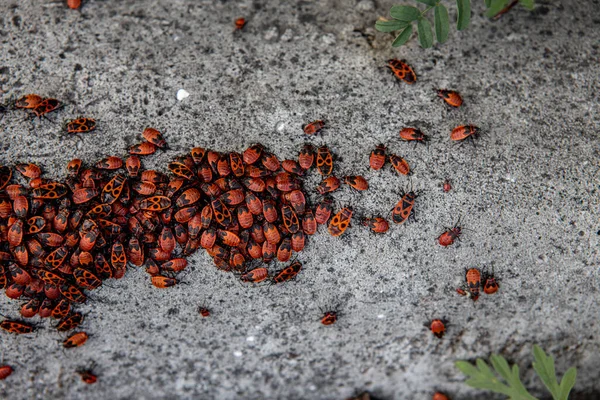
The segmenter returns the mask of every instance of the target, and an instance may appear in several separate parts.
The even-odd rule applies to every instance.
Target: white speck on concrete
[[[190,93],[183,89],[179,89],[177,93],[177,100],[180,101],[188,97],[189,97]]]
[[[323,36],[322,35],[322,40],[325,44],[330,45],[332,45],[336,43],[336,38],[334,34],[330,33]]]
[[[265,32],[264,37],[265,40],[270,41],[277,39],[277,38],[279,34],[277,27],[271,27]]]
[[[255,338],[256,337],[250,336],[249,335],[246,339],[247,342],[254,342]]]
[[[374,1],[372,0],[362,0],[356,5],[356,9],[362,11],[370,11],[374,9],[375,7]]]
[[[244,354],[240,351],[234,351],[233,354],[234,356],[239,358],[240,357]]]
[[[292,40],[293,38],[293,30],[288,28],[285,31],[281,37],[281,41],[288,42]]]

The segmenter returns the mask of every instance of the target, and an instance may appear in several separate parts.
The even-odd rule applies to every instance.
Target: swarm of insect
[[[250,267],[251,261],[261,261],[266,264],[275,259],[285,263],[305,248],[306,236],[316,233],[318,209],[308,207],[300,176],[312,167],[312,148],[305,146],[298,160],[281,161],[258,143],[240,153],[220,153],[198,147],[168,163],[169,174],[143,168],[140,158],[168,145],[158,129],[146,128],[142,134],[145,141],[129,149],[130,156],[125,160],[115,156],[107,157],[90,166],[78,158],[68,162],[65,181],[43,179],[41,168],[34,164],[18,164],[13,169],[0,166],[0,286],[10,298],[25,300],[20,310],[22,318],[51,317],[58,321],[56,329],[66,332],[78,328],[84,316],[73,309],[79,304],[87,301],[87,292],[100,287],[106,279],[120,279],[125,275],[128,265],[144,266],[153,286],[164,290],[180,283],[177,275],[189,265],[185,258],[201,248],[205,249],[219,270],[239,273],[243,282],[258,283],[269,279],[270,274],[266,267]],[[11,333],[24,334],[34,331],[34,326],[24,321],[4,320],[0,327]],[[297,261],[274,275],[273,282],[278,283],[293,279],[302,267]],[[69,122],[68,130],[74,132],[90,131],[94,128],[93,120],[82,118]],[[89,338],[84,331],[68,336],[63,343],[66,348],[82,346]],[[44,101],[29,94],[15,102],[17,107],[33,109]],[[332,168],[331,153],[321,148],[320,164],[323,169]],[[26,182],[12,182],[18,178]]]

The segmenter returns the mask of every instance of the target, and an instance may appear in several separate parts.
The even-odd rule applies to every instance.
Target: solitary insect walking
[[[337,320],[338,315],[336,311],[326,311],[320,320],[322,324],[327,326],[330,325],[334,324]]]
[[[392,218],[393,222],[397,224],[401,224],[407,221],[410,216],[414,214],[413,207],[417,196],[412,190],[411,192],[404,194],[398,203],[397,203],[392,212]]]
[[[379,170],[385,165],[386,159],[386,148],[383,144],[379,144],[371,153],[370,156],[369,161],[371,169],[375,170]]]
[[[413,70],[404,60],[390,59],[387,66],[390,68],[396,77],[396,78],[405,82],[408,84],[414,84],[417,80],[416,74]]]
[[[455,225],[451,228],[444,232],[438,237],[438,241],[440,245],[446,247],[452,245],[455,241],[455,240],[459,239],[462,233],[462,228],[458,225],[460,222],[460,218]]]
[[[235,26],[236,30],[242,30],[244,27],[246,23],[246,20],[243,18],[239,18],[235,20]]]
[[[405,141],[414,141],[424,143],[428,140],[427,136],[420,130],[415,128],[403,128],[399,133],[401,139]]]
[[[441,339],[445,333],[446,329],[445,325],[447,324],[447,321],[440,319],[433,319],[430,324],[429,327],[431,331],[436,337]]]
[[[325,122],[322,120],[317,120],[308,124],[303,127],[303,130],[306,134],[311,135],[319,133],[325,126]]]
[[[85,133],[93,131],[96,127],[96,121],[91,118],[87,118],[81,117],[74,120],[67,122],[66,127],[67,132],[71,134],[80,133]]]
[[[450,139],[454,141],[461,141],[466,139],[470,137],[470,138],[474,139],[478,136],[480,132],[480,128],[474,125],[462,125],[453,129],[450,135]]]
[[[461,106],[463,102],[463,100],[459,93],[453,90],[439,89],[437,92],[438,96],[444,100],[447,104],[453,107],[457,108]]]

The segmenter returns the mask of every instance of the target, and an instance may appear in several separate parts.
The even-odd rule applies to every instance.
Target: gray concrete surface
[[[578,368],[577,392],[584,398],[600,398],[599,291],[599,134],[599,2],[552,1],[541,4],[531,13],[516,9],[496,23],[484,19],[480,2],[475,2],[472,27],[460,34],[452,30],[448,44],[424,52],[415,41],[400,49],[390,48],[392,37],[372,30],[376,18],[387,13],[393,1],[252,2],[172,1],[85,1],[81,11],[67,10],[61,2],[34,0],[0,0],[0,79],[3,101],[31,91],[71,102],[47,120],[28,120],[22,112],[9,111],[2,120],[0,164],[35,161],[52,177],[62,177],[67,160],[77,156],[89,162],[125,151],[149,124],[163,130],[172,148],[144,163],[165,170],[166,161],[196,145],[237,152],[255,142],[263,142],[280,157],[294,157],[306,138],[299,127],[312,119],[325,118],[330,128],[312,142],[328,144],[340,158],[338,172],[365,174],[371,185],[370,192],[358,195],[344,189],[335,196],[341,204],[353,204],[363,215],[387,213],[410,182],[387,169],[378,173],[368,170],[368,152],[381,141],[408,159],[414,169],[413,186],[423,193],[417,201],[417,222],[392,227],[388,235],[376,236],[355,224],[342,239],[329,236],[322,227],[298,259],[306,266],[297,281],[281,287],[244,287],[231,275],[218,272],[204,253],[194,255],[184,279],[189,283],[163,292],[152,287],[144,270],[130,269],[125,278],[95,291],[83,309],[89,315],[83,327],[94,336],[83,348],[66,351],[59,344],[64,337],[49,326],[26,338],[0,333],[3,360],[16,366],[15,374],[0,384],[0,399],[177,399],[343,399],[364,388],[384,399],[428,399],[436,388],[449,392],[454,399],[482,398],[483,393],[469,389],[452,362],[499,352],[521,366],[526,384],[541,395],[541,385],[530,369],[532,343],[537,343],[554,355],[561,375],[570,365]],[[454,294],[467,266],[493,265],[502,282],[499,294],[483,297],[475,304]],[[398,84],[382,66],[392,57],[407,59],[419,76],[417,85]],[[98,132],[67,138],[58,123],[81,114],[99,119]],[[449,142],[449,130],[460,123],[476,123],[485,131],[477,147]],[[460,216],[467,229],[458,245],[442,249],[434,239]],[[429,147],[401,143],[396,133],[405,125],[417,125],[433,137]],[[449,110],[433,96],[439,86],[460,90],[467,102],[461,110]],[[444,316],[450,321],[447,336],[440,342],[422,326],[428,319]],[[339,323],[327,328],[319,324],[320,308],[339,304]],[[94,361],[98,384],[87,387],[73,371]],[[0,296],[3,314],[16,316],[18,303]],[[214,315],[204,320],[195,313],[199,303],[209,305]],[[243,32],[233,32],[233,20],[242,15],[249,21]],[[439,186],[445,177],[451,177],[455,189],[446,195]],[[179,103],[174,95],[182,87],[191,95]],[[314,174],[306,184],[310,189],[319,180]]]

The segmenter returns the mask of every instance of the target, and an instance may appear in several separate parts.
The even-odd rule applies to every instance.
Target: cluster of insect
[[[329,223],[329,231],[335,236],[342,235],[352,214],[345,208],[331,218],[333,207],[330,199],[325,199],[315,207],[308,206],[301,177],[315,166],[324,177],[333,171],[333,156],[325,145],[316,150],[309,144],[301,150],[297,160],[280,160],[260,144],[253,145],[241,153],[220,153],[198,147],[168,164],[169,175],[142,168],[141,158],[168,147],[163,135],[152,127],[142,132],[143,141],[129,148],[129,156],[124,159],[112,155],[88,167],[79,159],[71,160],[66,167],[67,177],[61,182],[42,177],[42,169],[34,164],[18,164],[13,168],[0,166],[0,286],[9,298],[27,300],[20,308],[21,317],[27,319],[35,317],[57,319],[56,329],[62,332],[73,332],[83,322],[84,316],[72,308],[88,299],[86,292],[102,285],[104,280],[123,278],[127,265],[144,268],[156,288],[170,288],[179,282],[177,275],[187,267],[186,257],[203,247],[219,270],[237,273],[242,282],[281,284],[295,278],[302,269],[302,263],[295,261],[271,274],[265,265],[274,260],[285,263],[304,248],[308,237],[316,233],[319,224]],[[0,328],[13,334],[28,334],[37,327],[26,320],[5,318],[0,324]],[[63,341],[64,348],[81,347],[88,339],[87,332],[74,332]],[[326,325],[335,323],[337,312],[326,312],[321,322]],[[361,179],[347,177],[346,182],[356,187]],[[198,312],[204,317],[210,316],[209,308],[201,307]],[[96,380],[84,378],[89,384]]]

